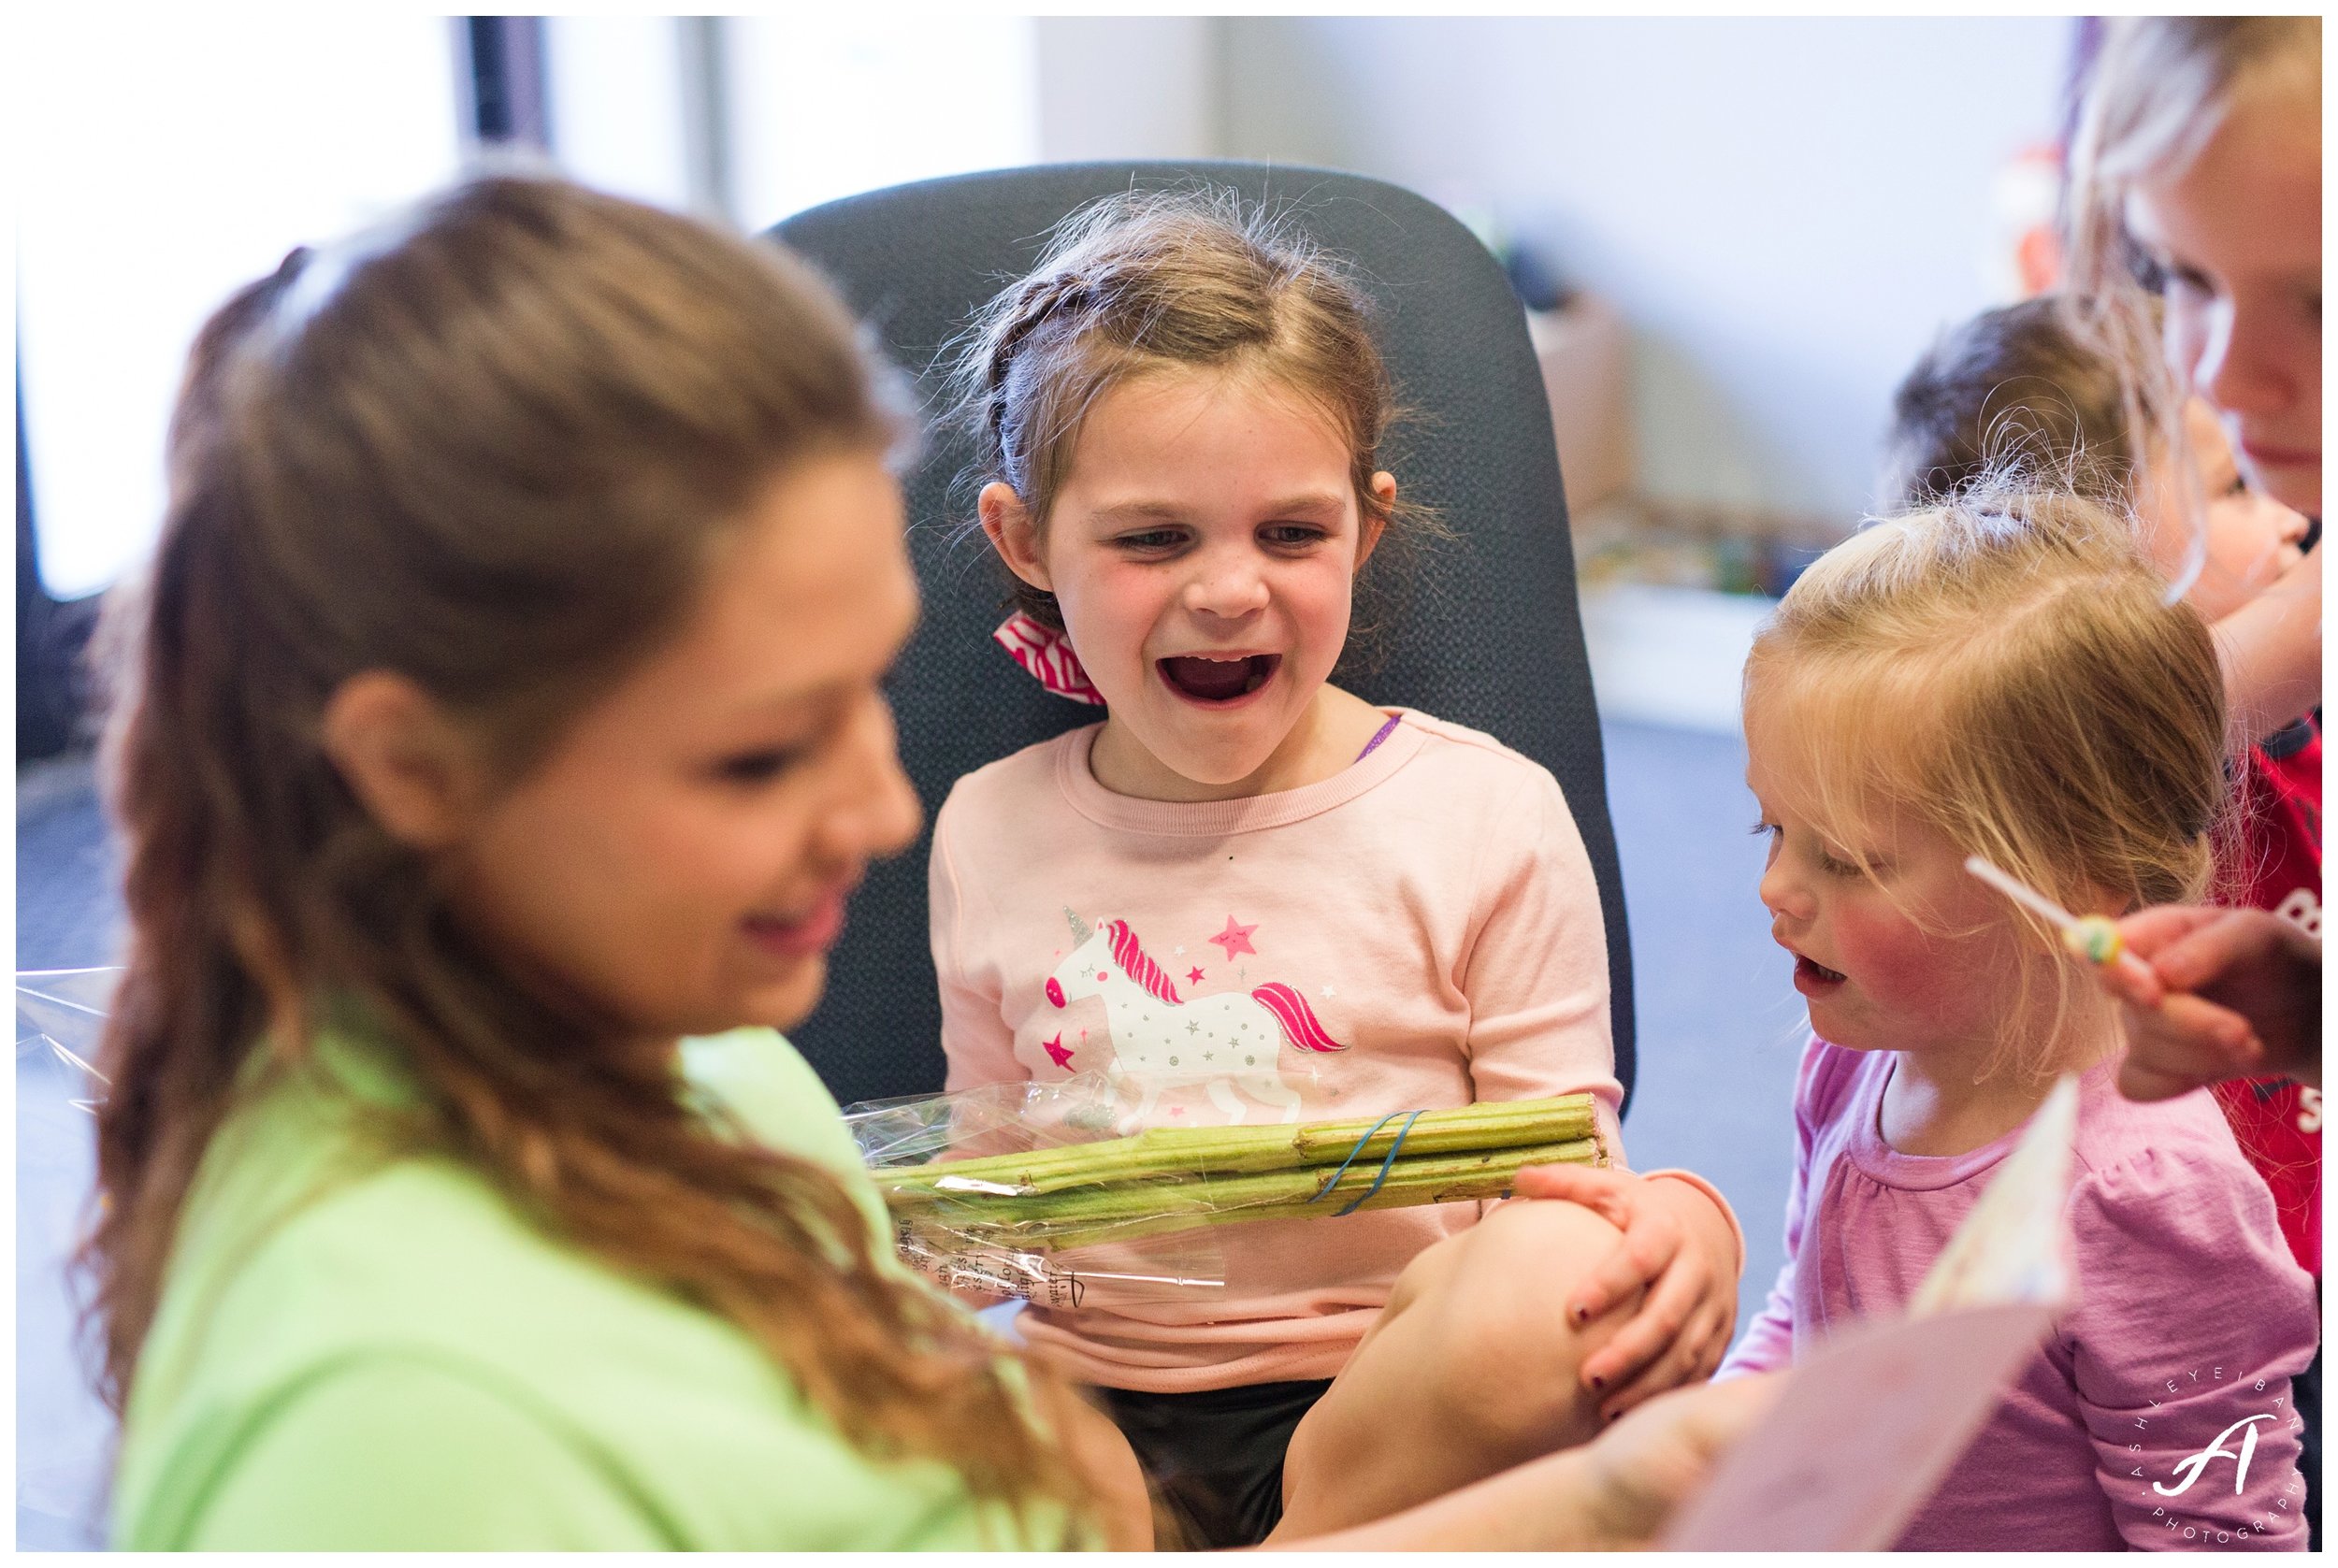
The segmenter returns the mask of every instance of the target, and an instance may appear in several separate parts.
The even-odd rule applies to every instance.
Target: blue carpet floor
[[[1639,1079],[1625,1134],[1635,1166],[1683,1165],[1708,1176],[1732,1198],[1750,1244],[1739,1322],[1757,1309],[1781,1261],[1782,1209],[1792,1159],[1790,1099],[1803,1013],[1754,894],[1762,858],[1735,737],[1619,723],[1606,728],[1610,798],[1624,874],[1637,979]],[[19,1022],[18,1067],[18,1549],[89,1549],[102,1545],[102,1494],[113,1425],[91,1389],[64,1266],[84,1216],[92,1166],[87,1081]],[[80,968],[115,961],[120,925],[117,857],[94,804],[86,761],[29,767],[18,776],[18,969]]]
[[[73,1102],[89,1098],[94,1086],[31,1029],[20,1012],[17,1056],[17,1548],[24,1551],[86,1548],[101,1545],[102,1489],[114,1423],[93,1391],[65,1267],[84,1222],[94,1167],[92,1117]],[[20,971],[87,967],[116,961],[120,928],[119,862],[95,804],[86,761],[62,761],[20,770],[18,786],[17,964]]]

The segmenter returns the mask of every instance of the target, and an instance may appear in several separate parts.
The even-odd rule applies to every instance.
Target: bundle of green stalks
[[[1026,1250],[1058,1251],[1104,1242],[1129,1241],[1209,1225],[1338,1214],[1361,1197],[1364,1210],[1505,1197],[1518,1170],[1537,1163],[1607,1164],[1588,1093],[1545,1100],[1482,1103],[1390,1118],[1262,1127],[1162,1129],[1116,1140],[873,1172],[898,1226],[979,1235]]]

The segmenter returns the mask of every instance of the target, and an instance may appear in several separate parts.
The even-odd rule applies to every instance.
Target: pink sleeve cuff
[[[1711,1183],[1692,1172],[1670,1168],[1638,1173],[1644,1179],[1669,1178],[1690,1186],[1707,1197],[1718,1209],[1729,1225],[1736,1248],[1735,1273],[1741,1278],[1746,1258],[1745,1243],[1741,1227],[1729,1202]]]

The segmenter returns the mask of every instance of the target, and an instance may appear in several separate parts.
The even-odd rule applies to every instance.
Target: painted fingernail
[[[1580,1325],[1587,1322],[1591,1315],[1589,1309],[1579,1302],[1570,1307],[1570,1316],[1576,1324]]]
[[[1591,1387],[1595,1390],[1604,1390],[1608,1385],[1608,1379],[1601,1375],[1593,1375],[1589,1380]]]

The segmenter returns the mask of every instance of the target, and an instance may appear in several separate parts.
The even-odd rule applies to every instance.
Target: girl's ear
[[[1013,487],[1000,481],[985,485],[978,497],[978,511],[983,529],[999,554],[1018,579],[1042,591],[1053,591],[1037,535],[1028,509]]]
[[[1378,515],[1366,514],[1363,519],[1355,567],[1358,571],[1362,568],[1385,533],[1387,509],[1393,507],[1397,492],[1396,482],[1392,474],[1386,471],[1375,472],[1370,486],[1380,510]]]
[[[377,669],[350,677],[327,700],[322,715],[322,747],[367,812],[393,837],[419,851],[434,852],[447,847],[463,833],[484,792],[482,768],[467,737],[434,698],[408,677]]]

